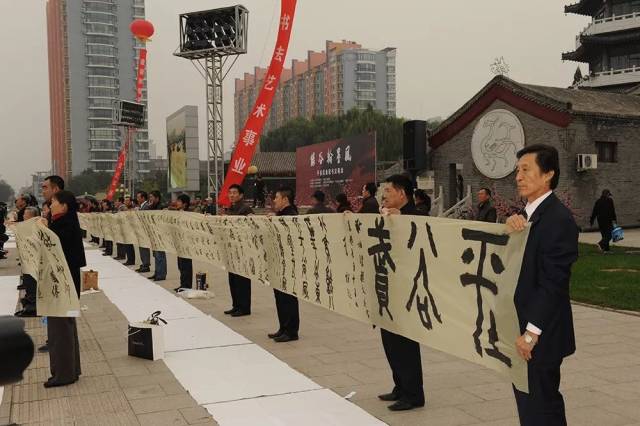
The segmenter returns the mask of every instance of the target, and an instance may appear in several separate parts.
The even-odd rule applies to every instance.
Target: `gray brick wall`
[[[587,228],[593,204],[603,189],[608,188],[613,192],[619,224],[627,226],[640,224],[640,196],[636,193],[640,180],[640,121],[631,121],[596,119],[592,117],[577,116],[566,130],[546,122],[514,108],[497,99],[485,112],[500,108],[509,110],[517,116],[523,125],[525,136],[525,144],[546,143],[554,146],[559,150],[561,173],[559,186],[556,191],[561,198],[570,200],[572,208],[577,215],[577,221],[580,226]],[[436,186],[442,185],[445,192],[445,206],[452,205],[451,192],[449,186],[449,163],[462,164],[463,168],[461,172],[466,186],[471,185],[475,203],[475,193],[483,186],[496,189],[499,195],[508,199],[515,199],[517,195],[515,184],[515,172],[502,179],[493,180],[481,174],[474,165],[470,148],[473,131],[476,124],[484,114],[483,113],[453,138],[431,152],[431,162],[434,172]],[[618,142],[618,159],[616,163],[598,163],[598,169],[582,172],[576,172],[576,155],[580,153],[597,154],[596,141]]]

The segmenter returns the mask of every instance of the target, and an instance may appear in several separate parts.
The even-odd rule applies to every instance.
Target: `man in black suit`
[[[425,406],[420,348],[418,342],[381,328],[381,337],[385,353],[392,372],[394,387],[390,393],[377,396],[381,401],[395,402],[387,407],[392,411],[402,411]],[[413,184],[408,177],[401,175],[393,175],[386,180],[387,184],[384,189],[384,197],[382,214],[417,215],[413,197]]]
[[[478,202],[477,210],[475,215],[474,220],[479,221],[493,223],[497,223],[497,213],[496,208],[492,205],[491,198],[492,194],[490,189],[486,188],[481,188],[477,194],[479,203]]]
[[[279,323],[279,329],[274,333],[269,333],[268,337],[279,343],[298,340],[299,325],[300,321],[299,312],[299,303],[297,297],[276,289],[274,289],[274,293]],[[288,187],[282,187],[276,191],[273,203],[277,216],[294,216],[298,215],[298,210],[294,203],[294,190]]]
[[[232,303],[232,308],[223,313],[236,317],[250,315],[251,309],[251,279],[240,275],[229,272],[228,278]],[[248,216],[254,214],[253,210],[244,201],[244,189],[239,184],[234,184],[229,187],[228,194],[231,205],[224,213],[230,215]]]
[[[362,193],[363,200],[362,201],[362,206],[358,213],[368,213],[379,214],[379,207],[377,199],[375,197],[377,191],[377,187],[375,182],[370,182],[363,186]]]
[[[518,160],[516,180],[519,194],[528,201],[522,215],[513,215],[506,223],[511,230],[523,230],[529,222],[531,227],[524,254],[522,266],[514,298],[522,335],[515,342],[518,354],[528,362],[528,375],[529,393],[524,393],[513,387],[521,424],[525,426],[544,426],[566,425],[563,397],[559,391],[560,379],[560,368],[563,358],[575,352],[575,339],[569,293],[571,267],[578,257],[578,228],[571,213],[553,193],[558,184],[560,173],[557,149],[547,145],[530,145],[517,153]]]
[[[312,198],[313,206],[305,214],[317,214],[336,213],[331,207],[326,206],[325,201],[326,197],[324,191],[317,190],[312,194]]]

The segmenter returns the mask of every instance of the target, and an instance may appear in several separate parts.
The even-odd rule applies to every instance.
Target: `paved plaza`
[[[350,401],[388,425],[518,425],[517,415],[510,385],[490,370],[422,346],[422,358],[427,404],[425,408],[393,414],[375,395],[390,391],[392,385],[389,368],[381,346],[379,332],[368,326],[306,303],[301,303],[301,340],[283,344],[275,343],[265,336],[277,327],[272,289],[253,285],[252,316],[232,318],[221,313],[229,308],[230,298],[225,272],[194,261],[194,271],[206,271],[215,297],[208,300],[190,300],[193,306],[223,323],[320,385],[342,396],[355,392]],[[178,381],[164,361],[148,361],[127,356],[126,337],[127,319],[103,292],[81,297],[81,306],[86,307],[79,322],[83,376],[78,383],[62,388],[46,389],[41,385],[48,377],[48,355],[37,354],[21,383],[5,387],[0,410],[0,424],[68,424],[159,425],[218,424]],[[574,305],[578,351],[564,362],[562,388],[565,398],[568,420],[570,425],[640,425],[640,317]],[[44,343],[45,330],[39,319],[28,319],[27,328],[37,346]],[[176,258],[168,255],[169,279],[161,285],[169,291],[177,286]],[[19,273],[16,261],[0,262],[0,276],[14,276]]]

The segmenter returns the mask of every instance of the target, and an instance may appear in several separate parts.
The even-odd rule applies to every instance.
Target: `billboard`
[[[185,106],[166,118],[168,168],[168,185],[170,192],[195,191],[199,191],[199,152],[197,118],[197,107],[193,106]]]
[[[354,208],[358,209],[361,203],[361,196],[362,188],[366,183],[375,181],[376,148],[375,133],[368,133],[351,137],[324,142],[299,148],[296,151],[296,201],[298,205],[307,206],[312,205],[311,196],[317,189],[325,192],[329,203],[335,200],[335,196],[342,192],[346,194]]]

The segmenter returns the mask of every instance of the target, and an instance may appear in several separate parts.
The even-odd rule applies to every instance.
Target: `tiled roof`
[[[443,122],[430,136],[430,146],[434,148],[449,140],[483,111],[487,109],[496,98],[506,101],[516,108],[525,108],[524,111],[562,127],[566,127],[571,121],[573,116],[586,115],[595,117],[640,120],[640,96],[592,90],[562,88],[522,84],[503,76],[496,76],[466,103]]]
[[[295,176],[296,172],[296,152],[256,152],[250,164],[258,167],[258,173],[263,176],[276,176],[280,177],[289,176]]]

